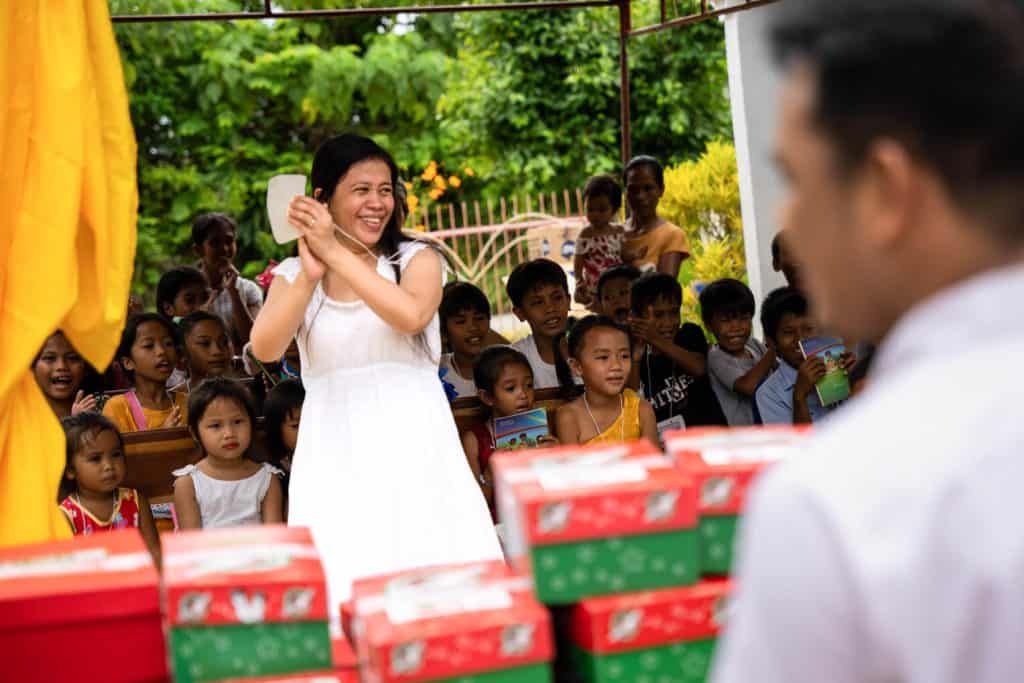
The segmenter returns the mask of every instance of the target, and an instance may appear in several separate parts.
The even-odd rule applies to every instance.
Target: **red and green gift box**
[[[550,664],[553,651],[550,617],[546,609],[533,598],[530,579],[514,572],[502,561],[432,567],[356,581],[353,586],[354,624],[357,651],[364,683],[551,683]]]
[[[716,637],[724,621],[731,587],[728,579],[705,580],[693,586],[585,599],[574,607],[570,617],[570,637],[576,672],[585,683],[621,683],[625,681],[663,681],[667,683],[704,683],[709,670]]]
[[[120,683],[135,683],[163,680],[167,677],[167,660],[161,619],[159,576],[137,529],[75,537],[71,540],[5,548],[0,553],[0,679],[6,681],[104,681]]]
[[[698,504],[701,572],[706,575],[724,575],[731,571],[737,526],[751,485],[759,473],[773,463],[790,455],[810,432],[810,427],[766,426],[745,428],[698,428],[669,432],[665,438],[667,452],[679,468],[695,480],[698,492]]]
[[[176,533],[163,538],[164,578],[169,629],[169,647],[176,683],[191,683],[332,670],[332,655],[327,620],[325,577],[309,529],[274,525]]]
[[[495,474],[499,512],[505,530],[506,548],[510,560],[519,571],[532,575],[538,600],[549,605],[570,604],[585,597],[692,584],[698,579],[696,492],[693,482],[648,441],[639,441],[626,444],[560,447],[528,453],[496,454],[492,461]]]

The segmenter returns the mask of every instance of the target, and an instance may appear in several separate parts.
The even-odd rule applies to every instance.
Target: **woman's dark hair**
[[[93,437],[103,431],[112,431],[116,436],[123,454],[124,444],[122,436],[113,422],[103,415],[93,412],[83,412],[74,415],[62,418],[61,425],[64,431],[66,442],[66,464],[58,492],[58,503],[72,493],[75,488],[75,483],[67,478],[66,472],[71,469],[73,457],[84,445],[87,437]]]
[[[634,315],[643,315],[648,307],[653,305],[660,299],[664,299],[677,306],[682,306],[682,289],[676,278],[664,273],[658,273],[654,272],[643,275],[632,284],[630,296],[631,300],[631,310]]]
[[[806,316],[808,311],[808,302],[805,296],[800,290],[790,287],[782,287],[770,292],[763,302],[761,309],[761,322],[764,335],[767,339],[776,340],[779,325],[783,317],[788,314],[799,316]]]
[[[568,354],[570,358],[578,359],[584,345],[587,334],[593,330],[601,328],[613,329],[626,335],[630,348],[632,348],[632,337],[630,331],[607,316],[599,315],[588,315],[578,321],[567,334],[568,342]],[[561,335],[555,341],[554,345],[555,367],[561,388],[570,388],[575,386],[575,381],[567,361],[561,351]]]
[[[195,311],[181,318],[178,326],[182,343],[200,322],[211,321],[218,323],[228,335],[230,340],[230,331],[224,320],[218,315],[205,311]]]
[[[407,242],[421,242],[431,247],[447,262],[447,258],[433,242],[414,238],[404,233],[402,229],[406,214],[405,193],[397,166],[389,153],[372,139],[354,134],[347,133],[329,138],[321,144],[314,155],[310,174],[312,191],[321,190],[316,200],[328,205],[340,181],[354,165],[364,161],[379,160],[388,166],[395,199],[395,208],[388,221],[377,244],[378,250],[392,265],[396,283],[401,282],[401,267],[396,258],[401,244]],[[425,333],[420,333],[415,340],[416,345],[429,354]]]
[[[136,340],[139,327],[145,323],[154,322],[158,323],[166,329],[174,341],[176,347],[181,347],[181,339],[176,326],[161,314],[155,313],[143,313],[130,316],[126,322],[115,357],[118,361],[124,358],[131,359],[131,350]]]
[[[192,238],[194,246],[199,247],[208,240],[210,234],[215,228],[220,227],[237,233],[237,226],[234,220],[225,214],[218,212],[208,212],[200,215],[194,219],[192,226]]]
[[[635,157],[629,161],[624,170],[623,175],[623,180],[624,184],[628,184],[628,179],[630,172],[638,168],[644,167],[650,170],[659,188],[664,189],[664,172],[661,163],[653,156],[642,155]]]
[[[199,435],[198,426],[204,414],[212,402],[219,398],[234,400],[248,414],[253,431],[256,425],[256,412],[251,395],[245,386],[236,380],[223,377],[213,377],[205,380],[195,389],[190,392],[188,403],[188,427],[194,439],[205,452]]]
[[[278,465],[287,451],[281,437],[281,427],[292,410],[302,407],[305,395],[304,387],[299,379],[289,379],[280,382],[270,390],[263,407],[264,419],[264,429],[266,441],[273,464]]]
[[[200,270],[192,266],[178,266],[165,272],[159,280],[156,293],[156,312],[164,314],[164,303],[173,307],[175,299],[182,289],[193,284],[200,284],[204,289],[208,289],[209,285],[205,276]]]
[[[483,291],[471,283],[458,281],[449,283],[444,287],[442,300],[439,309],[439,315],[442,332],[444,331],[448,319],[468,310],[481,313],[489,318],[491,317],[490,303]]]
[[[473,375],[477,389],[493,394],[495,386],[504,367],[510,364],[520,364],[533,371],[526,356],[511,346],[503,345],[497,345],[484,349],[474,364]]]
[[[699,298],[702,320],[708,327],[712,318],[717,314],[732,315],[754,315],[756,303],[753,294],[747,285],[737,280],[726,278],[713,282],[705,287],[701,292]]]
[[[621,208],[622,200],[622,188],[615,177],[610,174],[600,174],[590,178],[585,185],[583,191],[583,198],[586,200],[592,197],[603,196],[607,198],[613,210],[617,211]]]
[[[995,237],[1019,243],[1023,238],[1024,194],[1020,190],[1024,175],[1024,13],[1021,0],[830,0],[826,2],[792,0],[781,5],[771,36],[776,58],[782,64],[803,63],[810,67],[813,95],[811,116],[816,129],[836,152],[838,171],[848,173],[860,167],[873,142],[892,139],[937,177],[957,204],[978,219],[979,226]]]

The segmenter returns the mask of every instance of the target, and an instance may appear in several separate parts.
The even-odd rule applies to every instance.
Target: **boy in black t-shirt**
[[[669,430],[701,425],[727,425],[726,419],[715,397],[706,373],[707,341],[700,327],[692,323],[680,324],[679,314],[682,301],[682,290],[676,279],[664,273],[650,273],[635,281],[631,290],[631,328],[634,335],[645,343],[644,352],[637,363],[633,364],[633,379],[654,409],[660,435]]]

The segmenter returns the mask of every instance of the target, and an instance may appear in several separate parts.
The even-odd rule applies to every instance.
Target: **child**
[[[48,337],[31,365],[35,380],[58,418],[68,417],[83,412],[92,412],[97,410],[96,395],[91,391],[100,389],[99,376],[74,348],[62,332],[58,331]]]
[[[680,327],[681,287],[675,279],[664,273],[650,273],[638,279],[633,285],[631,295],[632,314],[631,330],[643,343],[644,347],[639,362],[634,365],[634,377],[643,394],[651,403],[656,416],[659,437],[669,430],[701,425],[726,425],[726,420],[715,396],[706,372],[707,342],[700,326],[687,322]]]
[[[456,399],[478,395],[473,378],[473,366],[485,345],[491,319],[490,304],[485,294],[477,287],[467,282],[451,282],[444,289],[443,297],[439,310],[440,328],[450,352],[442,355],[440,365],[442,380],[451,385]]]
[[[494,418],[504,417],[530,410],[534,407],[534,397],[533,372],[527,358],[520,352],[509,346],[494,346],[483,350],[474,366],[474,379],[480,401],[490,408],[491,414],[487,421],[474,425],[461,436],[462,444],[471,469],[479,483],[494,517],[494,492],[489,459],[496,448]],[[552,437],[545,437],[540,440],[545,446],[559,443]]]
[[[177,331],[174,325],[161,315],[154,313],[144,313],[128,318],[116,355],[122,368],[131,375],[132,388],[124,394],[112,397],[104,407],[103,412],[117,427],[120,432],[128,432],[177,427],[185,423],[187,412],[187,397],[185,393],[168,391],[166,384],[178,361]]]
[[[59,494],[61,511],[65,514],[75,535],[85,535],[127,528],[138,528],[156,565],[160,567],[160,545],[151,510],[145,498],[135,490],[120,486],[127,472],[123,442],[120,434],[112,422],[101,415],[91,412],[84,412],[62,419],[66,440],[66,465]]]
[[[735,279],[721,279],[705,287],[700,296],[703,321],[718,342],[709,352],[707,362],[713,390],[730,426],[753,425],[754,419],[752,399],[759,385],[774,369],[776,358],[775,350],[752,338],[752,322],[755,306],[753,295],[747,286]]]
[[[270,391],[264,404],[264,430],[271,463],[283,471],[282,483],[283,495],[287,498],[293,454],[296,446],[305,393],[302,383],[297,379],[287,379],[274,386]]]
[[[197,268],[190,266],[178,266],[164,273],[157,284],[156,303],[157,311],[175,322],[193,312],[207,309],[211,303],[211,291],[205,276]]]
[[[786,280],[788,286],[798,289],[802,289],[802,284],[800,268],[796,263],[790,249],[786,243],[785,234],[780,231],[773,239],[771,245],[772,262],[773,268],[776,272],[781,272]]]
[[[556,415],[556,434],[561,443],[612,443],[645,438],[656,444],[658,439],[656,418],[652,406],[627,387],[632,361],[632,341],[628,332],[609,318],[594,315],[586,317],[575,325],[569,335],[568,347],[569,357],[568,364],[574,374],[582,378],[584,387],[582,396],[560,407]]]
[[[597,284],[595,309],[598,314],[611,318],[621,325],[627,325],[629,321],[631,308],[631,286],[642,275],[636,267],[626,264],[622,264],[607,270],[601,274]]]
[[[513,311],[519,320],[527,322],[532,333],[512,345],[528,359],[533,372],[534,388],[541,389],[560,386],[555,364],[555,345],[565,332],[568,325],[568,313],[570,305],[568,282],[565,272],[559,265],[548,259],[539,258],[517,266],[509,276],[506,287],[508,295],[513,304]]]
[[[189,429],[205,457],[196,464],[175,471],[174,500],[180,528],[184,529],[229,527],[283,522],[283,495],[281,485],[276,476],[282,472],[271,465],[255,463],[247,457],[251,444],[252,430],[255,424],[255,413],[250,396],[244,387],[235,381],[222,377],[208,379],[192,393],[189,400]]]
[[[224,376],[231,373],[234,348],[229,336],[227,327],[222,319],[215,315],[204,311],[196,311],[184,317],[179,324],[179,329],[184,341],[185,356],[188,373],[186,386],[190,390],[198,386],[205,378]]]
[[[623,261],[629,263],[646,272],[654,270],[666,273],[677,279],[681,264],[689,255],[688,241],[685,232],[677,226],[660,217],[657,212],[658,203],[664,192],[664,181],[662,165],[654,158],[649,156],[639,156],[629,162],[624,173],[627,201],[630,212],[625,228],[626,243],[623,248]]]
[[[621,207],[622,189],[613,176],[604,174],[590,178],[584,187],[583,194],[587,224],[578,236],[574,260],[575,287],[574,300],[595,310],[596,287],[601,274],[610,268],[622,263],[623,227],[614,221]]]
[[[192,227],[192,235],[195,252],[200,258],[200,266],[212,290],[212,302],[209,309],[227,322],[235,343],[241,348],[248,342],[252,324],[262,306],[263,300],[262,292],[256,283],[241,277],[232,262],[237,249],[235,240],[236,226],[232,219],[221,213],[206,213],[196,218]]]

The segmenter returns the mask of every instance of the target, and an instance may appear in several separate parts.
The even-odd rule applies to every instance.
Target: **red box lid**
[[[168,617],[171,624],[187,626],[197,625],[327,620],[325,576],[311,534],[307,528],[268,525],[224,529],[181,532],[163,537],[164,582],[167,598]]]
[[[509,454],[496,454],[491,460],[495,475],[500,516],[505,528],[505,540],[511,556],[523,555],[526,545],[543,545],[590,539],[691,528],[696,525],[696,488],[692,480],[675,467],[671,461],[646,440],[616,445],[570,446]]]
[[[52,624],[102,620],[160,613],[159,576],[137,529],[126,529],[55,542],[0,548],[0,629],[23,628]]]
[[[356,655],[349,640],[345,637],[332,638],[332,660],[334,669],[352,669],[357,667],[358,663]]]
[[[344,672],[328,671],[296,673],[266,676],[228,679],[223,679],[218,683],[359,683],[358,673],[353,670]]]
[[[654,647],[667,644],[705,639],[716,636],[725,620],[732,585],[728,579],[706,580],[693,586],[585,599],[575,606],[571,615],[571,635],[574,642],[588,651],[600,653],[614,653]]]
[[[533,598],[531,580],[513,572],[503,561],[433,567],[359,581],[353,587],[357,627],[357,647],[369,679],[390,683],[426,681],[517,667],[551,660],[554,652],[548,611]]]
[[[714,427],[696,428],[669,432],[665,437],[668,454],[682,471],[693,477],[699,490],[698,511],[702,514],[737,514],[744,508],[747,492],[756,475],[770,465],[795,453],[813,429],[809,426],[770,425],[766,426],[735,428]]]

